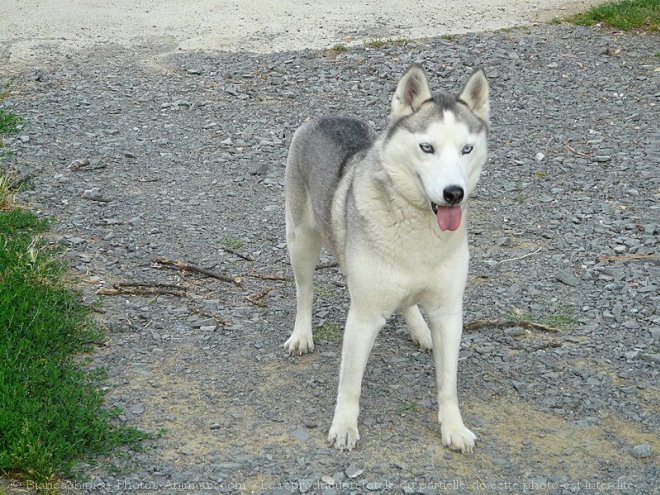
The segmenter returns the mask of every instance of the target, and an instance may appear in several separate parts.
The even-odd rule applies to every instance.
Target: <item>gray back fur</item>
[[[332,205],[334,194],[340,180],[352,165],[363,158],[377,137],[375,131],[366,123],[356,119],[339,117],[322,117],[308,122],[299,128],[293,137],[289,151],[285,178],[286,182],[286,190],[287,212],[294,224],[299,224],[311,204],[315,223],[320,224],[321,234],[329,247],[334,248],[334,239],[332,239]]]

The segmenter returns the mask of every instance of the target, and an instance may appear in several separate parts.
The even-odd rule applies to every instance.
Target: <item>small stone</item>
[[[545,156],[542,152],[538,152],[535,156],[535,160],[539,162],[542,161],[545,157]]]
[[[559,67],[559,64],[557,62],[553,62],[548,64],[545,66],[548,68],[554,69]]]
[[[82,198],[92,201],[101,202],[110,202],[111,200],[102,196],[100,192],[99,188],[93,188],[83,191]]]
[[[527,335],[527,331],[525,329],[516,326],[516,327],[509,328],[504,331],[505,335],[509,337],[513,337],[514,338],[522,336]]]
[[[75,171],[80,170],[85,167],[89,165],[90,165],[90,161],[86,159],[77,159],[79,160],[75,160],[68,166],[69,170]]]
[[[331,476],[327,475],[323,475],[321,478],[322,483],[323,483],[327,485],[334,486],[336,482],[336,480]]]
[[[589,377],[586,382],[587,386],[593,387],[594,386],[600,385],[600,380],[595,377]]]
[[[308,440],[310,437],[309,433],[306,430],[302,429],[297,429],[292,432],[291,433],[292,436],[298,440],[303,442]]]
[[[639,354],[639,351],[633,350],[635,351],[631,351],[624,353],[624,357],[628,360],[632,360],[637,358]]]
[[[140,404],[138,404],[131,409],[131,412],[136,415],[140,415],[144,413],[145,410],[144,405]]]
[[[347,467],[344,472],[345,472],[346,476],[351,479],[354,479],[360,476],[364,471],[356,466],[354,465],[350,465],[352,466]]]
[[[647,458],[651,456],[651,448],[650,444],[641,444],[633,447],[632,452],[633,457],[640,459]]]
[[[198,68],[190,68],[192,69],[187,69],[186,73],[193,75],[202,75],[202,70]]]
[[[609,155],[597,155],[599,156],[595,156],[591,159],[595,162],[599,162],[601,163],[603,162],[607,162],[611,160],[611,156]]]
[[[252,175],[258,175],[262,176],[267,174],[268,172],[269,167],[269,163],[265,160],[261,162],[256,162],[251,165],[249,170],[249,174]]]
[[[566,270],[562,270],[556,274],[556,279],[559,281],[571,287],[575,287],[579,284],[579,280],[570,271]]]
[[[239,93],[235,86],[231,85],[229,85],[225,88],[225,92],[232,96],[238,96],[239,94]]]
[[[27,135],[21,135],[23,136],[19,136],[18,138],[21,142],[26,143],[30,141],[30,137]]]
[[[221,425],[217,423],[215,423],[210,426],[211,431],[212,430],[219,430],[221,427]]]

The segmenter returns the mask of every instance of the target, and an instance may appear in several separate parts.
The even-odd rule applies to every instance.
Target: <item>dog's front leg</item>
[[[456,303],[446,304],[435,310],[429,312],[433,345],[433,353],[435,364],[438,389],[438,403],[439,407],[438,418],[441,425],[442,443],[452,449],[467,452],[472,452],[477,436],[464,425],[459,408],[457,394],[457,374],[458,362],[463,323],[462,312],[462,297],[458,297]]]
[[[351,304],[344,333],[337,400],[333,421],[329,433],[328,442],[341,450],[350,450],[356,446],[359,436],[357,423],[359,412],[359,402],[361,391],[361,385],[368,358],[378,332],[385,325],[385,318],[381,315],[375,315],[357,308],[355,304]]]

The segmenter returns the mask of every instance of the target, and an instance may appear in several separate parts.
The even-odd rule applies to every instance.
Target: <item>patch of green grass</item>
[[[102,372],[85,372],[80,365],[80,353],[90,350],[90,343],[99,340],[86,308],[79,303],[79,295],[64,282],[66,267],[59,261],[54,251],[39,240],[39,236],[47,230],[48,222],[38,218],[27,209],[12,208],[0,211],[0,473],[28,482],[41,484],[72,475],[76,462],[93,454],[107,452],[117,446],[145,439],[147,435],[134,429],[113,427],[110,420],[120,412],[102,410],[102,393],[98,390]]]
[[[625,1],[614,2],[596,6],[591,9],[587,12],[563,19],[566,21],[580,25],[590,26],[598,23],[602,23],[615,28],[626,31],[631,30],[643,30],[651,32],[658,32],[660,29],[660,2],[657,0],[623,0]]]
[[[366,42],[365,43],[365,47],[368,48],[373,48],[375,49],[384,47],[386,45],[388,41],[384,39],[371,39]]]
[[[521,204],[525,203],[527,200],[527,196],[521,193],[519,193],[513,198],[516,203]]]
[[[14,199],[14,193],[10,186],[10,180],[8,176],[4,175],[0,175],[0,210],[4,210],[8,209],[13,205]]]
[[[418,404],[414,402],[406,402],[400,406],[398,410],[399,414],[413,413],[417,413],[421,411],[422,407]]]
[[[341,44],[338,44],[334,46],[332,50],[336,53],[338,54],[347,52],[348,50],[348,49],[345,45]]]
[[[327,322],[322,325],[315,327],[313,333],[315,338],[321,340],[328,342],[339,342],[342,337],[343,327],[335,323]]]
[[[399,46],[405,46],[409,44],[410,42],[411,41],[405,38],[396,38],[394,39],[388,40],[391,44]]]
[[[333,294],[333,290],[330,286],[316,282],[314,282],[314,293],[318,296],[325,297],[329,297]]]
[[[457,39],[457,35],[451,34],[444,34],[439,37],[442,39],[448,41],[453,41]]]
[[[575,315],[575,310],[571,307],[563,307],[560,312],[545,316],[541,316],[526,312],[517,308],[512,309],[509,315],[510,319],[516,321],[529,321],[552,327],[559,329],[569,329],[576,325],[578,321]]]
[[[230,249],[239,250],[244,248],[246,244],[242,241],[238,239],[231,237],[227,237],[223,238],[221,242],[223,246],[224,246]]]
[[[18,132],[18,126],[22,124],[22,119],[14,114],[4,109],[0,109],[0,136],[5,135],[9,135]]]

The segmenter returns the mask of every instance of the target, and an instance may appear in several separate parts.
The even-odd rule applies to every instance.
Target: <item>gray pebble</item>
[[[350,479],[354,479],[358,477],[364,473],[363,469],[359,468],[358,467],[354,465],[350,465],[350,466],[346,468],[344,472],[346,476]]]
[[[651,448],[650,444],[643,444],[635,446],[632,450],[632,454],[635,458],[640,459],[651,457]]]

